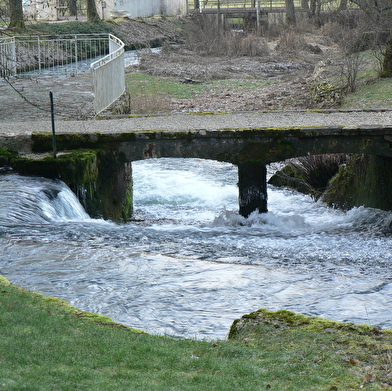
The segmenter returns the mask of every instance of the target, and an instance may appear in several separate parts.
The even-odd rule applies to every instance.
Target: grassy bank
[[[69,306],[64,302],[16,287],[1,279],[0,287],[0,389],[20,391],[67,390],[149,390],[252,390],[356,390],[360,388],[371,390],[388,389],[388,374],[392,368],[389,361],[389,349],[392,343],[392,334],[367,327],[357,327],[295,315],[286,311],[276,313],[262,312],[264,319],[256,313],[238,323],[232,339],[212,342],[154,336],[121,326],[104,317],[83,312]]]
[[[357,92],[349,94],[345,97],[342,107],[347,108],[364,109],[375,108],[392,109],[392,84],[391,79],[387,78],[381,78],[370,84],[360,87]]]
[[[125,77],[127,89],[131,97],[131,105],[132,113],[137,114],[151,114],[172,112],[174,106],[173,101],[191,101],[196,98],[209,99],[231,96],[235,94],[252,94],[252,92],[261,90],[266,86],[274,85],[276,82],[272,80],[256,79],[252,80],[246,79],[230,79],[216,80],[198,84],[198,82],[190,83],[175,77],[156,76],[148,75],[141,73],[127,73]]]

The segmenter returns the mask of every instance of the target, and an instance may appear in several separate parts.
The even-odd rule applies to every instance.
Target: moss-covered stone
[[[5,167],[10,166],[11,161],[12,161],[18,156],[18,152],[10,150],[11,149],[1,148],[0,149],[0,167]]]
[[[299,171],[294,169],[294,167],[290,165],[286,165],[280,170],[275,173],[268,181],[268,183],[274,186],[279,187],[288,187],[293,188],[300,192],[304,194],[312,194],[312,188],[307,184],[302,176]]]
[[[346,210],[356,207],[363,206],[376,208],[384,210],[392,210],[392,159],[374,155],[356,154],[351,156],[347,164],[341,166],[338,173],[329,183],[326,191],[322,198],[324,202],[331,206]]]
[[[66,134],[60,134],[56,135],[57,150],[61,151],[64,150],[70,150],[84,148],[84,149],[93,148],[97,147],[98,138],[95,134],[89,135],[90,134],[68,133]],[[52,137],[52,133],[48,132],[40,132],[32,134],[32,140],[33,142],[32,151],[37,153],[50,152],[53,150]]]
[[[278,331],[297,329],[301,328],[303,330],[311,332],[337,332],[341,331],[350,332],[360,335],[368,335],[370,336],[380,334],[381,332],[392,336],[392,330],[382,330],[378,327],[374,327],[369,325],[356,325],[352,323],[346,323],[334,321],[318,317],[308,316],[285,310],[271,311],[264,309],[260,309],[249,314],[243,315],[240,319],[236,319],[231,326],[228,339],[238,339],[255,337],[264,331],[274,329]]]

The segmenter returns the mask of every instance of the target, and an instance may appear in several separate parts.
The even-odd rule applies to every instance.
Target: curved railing
[[[124,93],[125,89],[124,51],[124,43],[119,39],[109,33],[109,54],[104,57],[103,58],[92,63],[90,67],[93,87],[94,99],[94,109],[96,114],[102,111],[108,107]]]
[[[0,77],[6,78],[13,77],[26,77],[31,78],[44,77],[77,76],[91,71],[94,99],[94,109],[97,114],[112,104],[125,90],[124,61],[124,43],[119,39],[111,34],[73,34],[57,36],[45,36],[13,37],[0,39]]]

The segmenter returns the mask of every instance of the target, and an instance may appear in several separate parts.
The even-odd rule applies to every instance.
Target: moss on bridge
[[[94,150],[84,150],[70,151],[60,154],[55,158],[46,154],[39,154],[27,156],[20,156],[17,152],[2,148],[0,152],[0,166],[9,167],[20,174],[32,176],[40,176],[51,179],[60,179],[67,184],[76,195],[88,214],[92,217],[108,219],[116,221],[126,221],[130,219],[133,208],[132,175],[131,167],[122,154],[114,151]]]

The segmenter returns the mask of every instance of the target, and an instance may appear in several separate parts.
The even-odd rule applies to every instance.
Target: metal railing
[[[124,55],[124,45],[122,41],[116,37],[110,34],[109,37],[109,54],[97,61],[91,64],[91,72],[94,96],[94,108],[96,113],[101,112],[109,106],[125,92],[125,78]]]
[[[103,110],[119,97],[125,91],[124,68],[124,43],[112,34],[73,34],[75,35],[15,37],[0,39],[0,77],[36,78],[41,77],[69,77],[91,72],[93,87],[95,112],[98,113]],[[113,99],[110,103],[107,99]]]
[[[200,0],[196,1],[192,0],[188,2],[188,9],[193,10],[197,9],[202,12],[203,8],[205,10],[211,8],[217,8],[219,7],[223,9],[228,8],[244,8],[244,9],[257,7],[257,0]],[[260,8],[285,8],[285,0],[260,0]],[[300,0],[295,0],[294,2],[296,6],[300,6]]]

